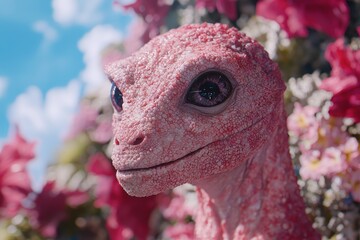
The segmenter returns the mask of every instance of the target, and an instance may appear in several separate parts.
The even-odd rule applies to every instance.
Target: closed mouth
[[[195,154],[206,147],[211,144],[212,143],[210,143],[191,152],[177,159],[167,162],[159,164],[154,166],[143,168],[137,168],[121,170],[116,170],[120,173],[125,173],[145,171],[151,170],[172,165],[182,160]]]
[[[138,172],[142,172],[156,169],[166,167],[170,165],[172,165],[186,158],[196,154],[197,153],[203,149],[215,142],[212,142],[191,152],[177,159],[167,162],[156,165],[150,167],[142,168],[136,168],[128,169],[120,170],[122,169],[117,169],[117,172],[121,174],[128,174]],[[256,125],[260,122],[261,122],[273,112],[271,110],[270,113],[265,115],[249,126],[241,130],[242,131],[244,131],[252,126]],[[230,137],[231,135],[227,136]]]

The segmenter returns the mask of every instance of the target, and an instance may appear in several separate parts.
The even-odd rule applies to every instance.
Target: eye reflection
[[[122,109],[123,100],[123,96],[121,92],[113,82],[112,85],[110,95],[111,100],[112,104],[114,107],[116,111],[120,112]]]
[[[232,91],[232,87],[231,83],[227,77],[223,73],[216,71],[210,71],[205,73],[204,73],[199,76],[194,80],[187,93],[185,98],[186,102],[197,106],[206,107],[212,107],[220,104],[224,102],[231,95]]]

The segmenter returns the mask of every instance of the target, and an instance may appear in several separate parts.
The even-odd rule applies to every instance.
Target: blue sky
[[[0,0],[0,82],[0,114],[1,118],[0,127],[0,139],[6,138],[8,134],[9,122],[7,115],[9,107],[18,95],[24,92],[29,86],[33,85],[37,86],[44,94],[51,88],[59,86],[64,86],[72,79],[76,78],[81,70],[84,68],[83,55],[78,48],[78,42],[81,37],[92,28],[98,24],[110,24],[120,31],[125,32],[127,26],[131,20],[131,16],[112,9],[112,1],[108,0],[100,1],[86,1],[70,0],[77,3],[80,8],[93,2],[94,8],[88,10],[89,14],[81,19],[77,20],[68,16],[68,20],[54,19],[54,9],[52,5],[54,1],[32,0],[33,1],[10,0]]]
[[[112,0],[53,0],[49,1],[37,0],[28,1],[16,0],[0,0],[0,142],[0,146],[14,131],[14,125],[18,126],[23,136],[30,141],[36,141],[36,157],[28,167],[32,175],[35,188],[39,188],[42,184],[41,177],[46,170],[47,164],[53,161],[57,150],[78,108],[81,97],[99,89],[104,83],[105,76],[102,71],[100,53],[107,44],[120,42],[127,35],[127,29],[133,18],[132,14],[113,9]]]

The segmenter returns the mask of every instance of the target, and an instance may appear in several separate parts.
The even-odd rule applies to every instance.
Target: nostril
[[[133,145],[138,145],[142,143],[145,137],[144,136],[140,136],[138,137],[133,141],[129,144]]]

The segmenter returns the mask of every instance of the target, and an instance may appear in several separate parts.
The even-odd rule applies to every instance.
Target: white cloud
[[[0,76],[0,98],[2,98],[5,94],[7,87],[8,83],[8,79],[6,77]]]
[[[9,109],[8,116],[10,123],[14,126],[18,126],[24,137],[30,141],[36,141],[36,159],[32,161],[29,167],[35,189],[41,187],[42,181],[42,177],[48,164],[54,160],[55,153],[63,138],[67,132],[72,119],[78,107],[80,96],[80,83],[77,81],[71,81],[66,87],[60,88],[54,88],[48,91],[44,99],[41,92],[37,87],[31,87],[24,93],[19,95]]]
[[[94,24],[100,21],[103,16],[100,11],[100,6],[103,0],[52,0],[53,16],[54,20],[59,23],[65,25],[76,24],[85,25]]]
[[[85,93],[92,93],[98,89],[104,82],[106,78],[103,71],[103,66],[101,60],[101,52],[110,44],[115,43],[119,43],[122,38],[122,34],[118,30],[113,27],[109,25],[97,25],[89,32],[83,36],[80,40],[78,44],[79,49],[83,52],[84,56],[85,68],[80,74],[80,78],[85,84]]]
[[[33,30],[43,35],[44,39],[44,45],[48,45],[49,44],[57,39],[58,35],[57,31],[46,22],[44,21],[38,21],[33,24]]]

